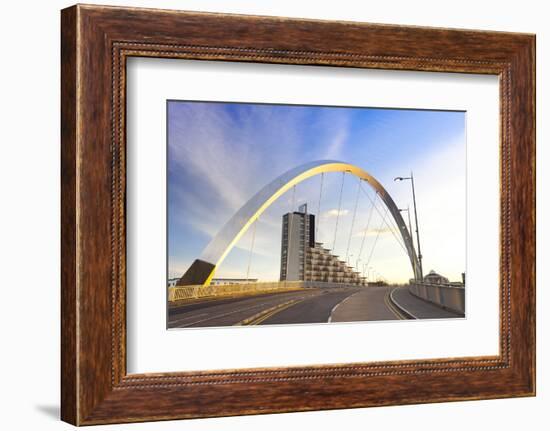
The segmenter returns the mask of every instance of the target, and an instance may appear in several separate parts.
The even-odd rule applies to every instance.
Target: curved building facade
[[[282,220],[281,261],[280,281],[308,281],[358,285],[365,285],[365,280],[359,273],[342,261],[328,249],[324,248],[322,243],[315,241],[315,215],[307,213],[307,205],[302,205],[303,210],[285,214]]]

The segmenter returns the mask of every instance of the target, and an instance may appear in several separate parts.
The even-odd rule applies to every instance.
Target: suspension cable
[[[324,178],[324,173],[321,173],[320,189],[318,205],[317,216],[317,221],[315,231],[315,241],[319,242],[318,239],[318,233],[321,217],[321,203],[323,186]]]
[[[382,218],[388,229],[392,234],[398,243],[405,252],[408,253],[407,249],[404,243],[403,242],[402,238],[399,237],[400,233],[396,234],[394,226],[389,224],[385,219],[385,217],[383,216],[378,208],[374,203],[371,197],[367,194],[365,190],[361,187],[361,189],[363,192],[369,199],[373,205],[377,212]],[[390,208],[386,207],[386,211]]]
[[[397,240],[403,247],[404,245],[402,241],[399,236],[399,230],[397,226],[392,223],[390,224],[386,219],[386,227],[393,233]],[[373,200],[372,199],[367,193],[364,189],[362,189],[363,193],[368,197],[370,201],[374,204]],[[375,205],[375,208],[380,217],[382,217],[382,214],[379,209],[377,205]],[[395,232],[395,231],[397,231],[397,236]]]
[[[256,231],[256,226],[258,221],[258,217],[254,220],[254,224],[253,226],[251,243],[250,247],[248,263],[246,276],[246,280],[248,283],[249,279],[249,276],[252,258],[253,251],[254,247]]]
[[[366,237],[368,232],[368,230],[372,216],[374,207],[374,203],[373,203],[370,208],[370,209],[366,225],[361,243],[357,261],[356,262],[356,267],[362,255]],[[376,192],[374,200],[375,201],[378,196],[378,192]],[[372,199],[371,202],[373,202]]]
[[[346,263],[348,260],[349,256],[349,252],[351,241],[352,234],[353,232],[356,215],[358,204],[361,188],[361,183],[362,179],[360,177],[359,179],[356,198],[352,219],[350,231],[347,244],[346,255]]]
[[[334,233],[333,245],[331,251],[333,251],[334,252],[337,234],[337,230],[338,226],[340,211],[341,210],[342,194],[344,185],[345,175],[346,172],[344,170],[342,177],[342,179],[340,191],[338,208],[337,213],[336,223]]]
[[[377,232],[377,234],[369,255],[369,257],[366,264],[368,266],[369,265],[375,248],[383,226],[385,221],[384,219],[388,211],[388,208],[386,208],[384,215],[382,219],[382,222]]]

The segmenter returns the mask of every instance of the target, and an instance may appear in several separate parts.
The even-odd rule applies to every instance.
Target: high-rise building
[[[283,216],[282,228],[281,267],[280,279],[290,281],[304,280],[305,261],[307,249],[314,246],[315,215],[311,214],[307,214],[307,208],[303,212],[298,212],[288,213]]]
[[[285,214],[282,221],[281,262],[280,281],[314,281],[354,285],[365,284],[365,279],[356,271],[341,260],[329,250],[324,248],[322,243],[315,242],[315,215],[307,213],[307,205],[303,204],[298,211]]]

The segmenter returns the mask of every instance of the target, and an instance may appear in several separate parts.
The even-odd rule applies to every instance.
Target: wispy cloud
[[[300,125],[307,121],[306,112],[296,107],[292,108],[264,105],[249,105],[235,113],[226,107],[238,106],[207,103],[178,103],[172,102],[169,107],[169,170],[171,178],[169,189],[171,222],[176,226],[188,227],[212,238],[238,209],[264,185],[288,169],[296,165],[308,150],[311,137]],[[336,157],[347,136],[347,121],[343,120],[316,123],[311,126],[322,137],[321,144],[326,147],[325,157]],[[279,225],[279,220],[266,213],[262,221],[275,227]],[[256,243],[263,244],[262,235],[258,235]],[[265,163],[265,156],[269,155],[270,164]],[[298,197],[297,203],[304,199]]]
[[[354,237],[364,237],[365,235],[369,237],[373,236],[389,234],[390,234],[391,236],[392,232],[389,228],[386,227],[382,228],[369,228],[368,230],[362,229],[354,233]]]
[[[342,149],[348,137],[348,128],[344,125],[336,131],[336,132],[329,142],[324,154],[324,159],[340,159]]]
[[[341,209],[339,210],[335,208],[336,209],[331,209],[327,211],[325,211],[322,215],[323,218],[334,218],[339,217],[346,216],[351,212],[347,209]]]

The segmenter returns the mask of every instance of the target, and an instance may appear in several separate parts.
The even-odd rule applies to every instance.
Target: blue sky
[[[168,265],[170,277],[180,277],[223,225],[247,200],[266,184],[289,169],[314,160],[333,159],[358,165],[378,179],[400,207],[413,206],[409,182],[393,182],[395,176],[406,176],[414,170],[425,273],[432,269],[457,281],[465,268],[465,176],[466,174],[465,112],[230,103],[168,101]],[[345,176],[341,210],[338,216],[338,202],[342,173],[325,174],[319,221],[318,239],[340,256],[351,255],[350,261],[365,264],[390,281],[403,282],[412,276],[408,258],[390,230],[392,219],[383,220],[384,207],[379,200],[367,230],[366,225],[371,204],[367,196],[360,194],[354,224],[352,220],[359,180],[349,175]],[[292,208],[292,191],[288,191],[269,208],[258,220],[249,276],[266,281],[278,279],[281,229],[281,216]],[[240,240],[217,271],[215,277],[245,277],[247,272],[252,234],[250,229]],[[307,202],[310,212],[317,213],[321,177],[313,177],[299,184],[295,191],[295,206]],[[337,217],[338,223],[336,242],[333,236]],[[363,236],[365,240],[361,257],[359,253]],[[367,187],[370,198],[375,194]]]

